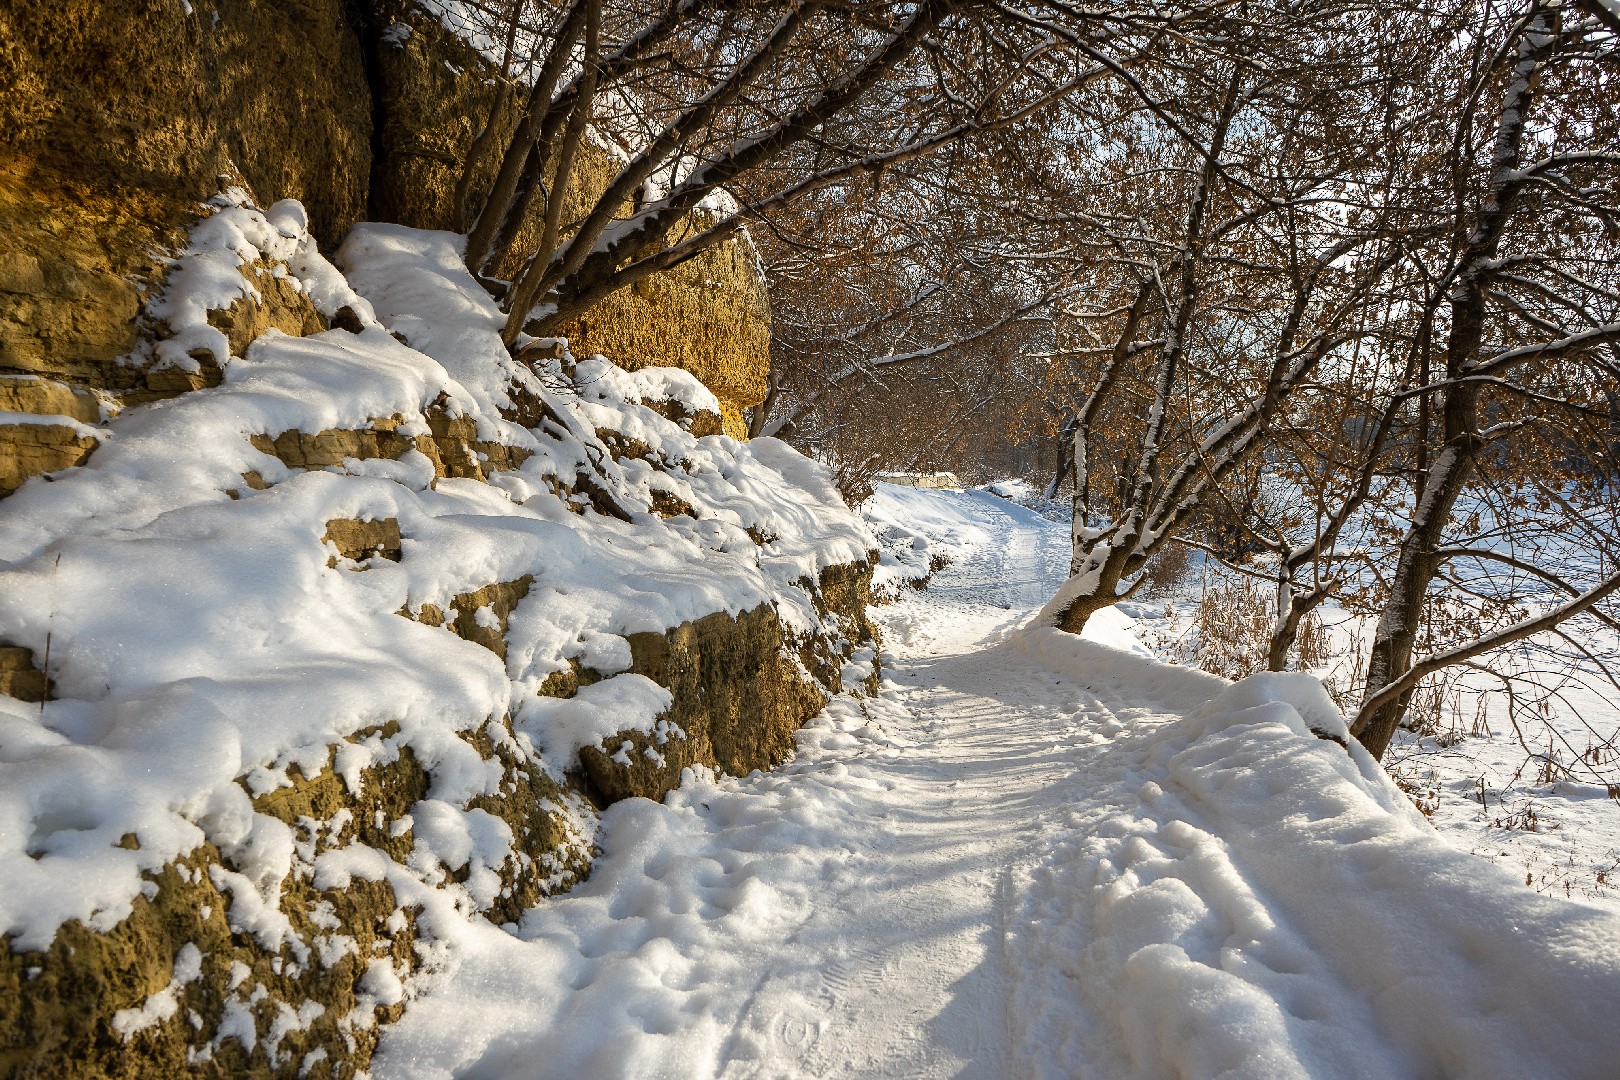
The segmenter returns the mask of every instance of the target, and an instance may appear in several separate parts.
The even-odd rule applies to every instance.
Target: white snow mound
[[[1349,733],[1319,681],[1309,675],[1261,673],[1234,683],[1036,625],[1012,637],[1014,647],[1103,697],[1154,705],[1182,715],[1157,727],[1139,727],[1116,752],[1129,755],[1138,808],[1085,818],[1083,835],[1055,856],[1087,938],[1073,961],[1091,1011],[1113,1020],[1097,1037],[1150,1073],[1191,1077],[1607,1077],[1613,1075],[1614,1002],[1620,999],[1620,920],[1590,905],[1537,895],[1507,872],[1445,842]],[[1064,949],[1039,932],[1024,949]],[[1048,1019],[1065,1014],[1062,1003],[1031,1005]],[[1033,1002],[1053,988],[1037,978],[1028,993]]]

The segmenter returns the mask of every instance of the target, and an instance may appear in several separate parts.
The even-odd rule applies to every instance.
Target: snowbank
[[[1590,906],[1536,895],[1521,880],[1446,843],[1353,739],[1318,681],[1309,675],[1262,673],[1234,683],[1037,626],[1013,636],[1012,645],[1104,699],[1182,714],[1160,725],[1114,729],[1130,759],[1137,810],[1078,817],[1083,834],[1056,860],[1071,887],[1082,891],[1090,942],[1026,947],[1074,948],[1084,996],[1109,1023],[1093,1034],[1139,1065],[1186,1077],[1607,1077],[1614,1071],[1613,1003],[1620,998],[1620,919]]]

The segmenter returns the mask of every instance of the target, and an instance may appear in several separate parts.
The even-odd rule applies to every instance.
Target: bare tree
[[[1591,408],[1579,398],[1583,381],[1590,397],[1616,373],[1614,343],[1620,342],[1614,262],[1617,217],[1614,183],[1620,176],[1614,109],[1616,38],[1601,18],[1550,0],[1534,0],[1519,10],[1485,9],[1454,124],[1452,246],[1444,252],[1426,302],[1438,316],[1423,323],[1419,351],[1441,356],[1441,369],[1412,392],[1423,400],[1422,429],[1434,415],[1439,431],[1418,431],[1413,506],[1369,659],[1365,696],[1351,729],[1375,756],[1383,755],[1421,678],[1591,610],[1620,585],[1612,573],[1576,589],[1568,602],[1418,660],[1413,657],[1431,584],[1456,560],[1502,558],[1487,547],[1447,542],[1454,513],[1493,455],[1508,453],[1551,416]],[[1582,380],[1574,368],[1588,365],[1594,377]]]
[[[818,191],[915,162],[968,137],[1016,123],[1103,71],[1095,61],[1075,67],[1075,40],[1101,44],[1128,12],[1105,17],[1062,12],[1073,40],[1056,38],[1042,25],[955,0],[890,3],[719,4],[706,0],[606,9],[601,0],[576,0],[555,16],[524,107],[469,232],[466,259],[508,310],[505,340],[551,333],[619,288],[675,266],[738,233],[743,226]],[[623,163],[575,221],[562,218],[576,179],[578,147],[593,129],[609,133],[625,149]],[[532,211],[542,203],[543,223],[535,232]],[[512,281],[494,277],[511,265]],[[1161,13],[1138,15],[1162,23]]]
[[[1410,72],[1411,56],[1377,57],[1377,64],[1342,46],[1369,30],[1361,11],[1313,12],[1308,27],[1291,10],[1247,11],[1239,51],[1172,56],[1162,67],[1121,76],[1135,97],[1120,147],[1100,156],[1109,163],[1085,208],[1069,215],[1105,256],[1108,279],[1092,292],[1101,303],[1076,315],[1069,358],[1083,370],[1086,387],[1073,412],[1074,558],[1071,577],[1045,613],[1061,628],[1077,632],[1091,614],[1139,588],[1144,566],[1234,470],[1263,449],[1300,387],[1367,331],[1387,270],[1400,259],[1402,216],[1393,199],[1401,132],[1420,118],[1386,114],[1372,139],[1336,139],[1343,117],[1365,111]]]

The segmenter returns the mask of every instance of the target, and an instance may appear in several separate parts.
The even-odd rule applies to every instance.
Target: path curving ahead
[[[1067,565],[1066,529],[984,493],[929,493],[989,538],[939,576],[930,591],[882,611],[889,675],[878,699],[837,701],[805,730],[796,760],[772,774],[689,785],[661,805],[631,799],[605,815],[602,859],[585,887],[531,911],[515,935],[476,924],[441,928],[442,968],[384,1037],[374,1077],[612,1077],[1042,1077],[1608,1077],[1620,1056],[1620,920],[1590,907],[1539,897],[1493,867],[1445,845],[1371,766],[1309,731],[1333,723],[1321,692],[1292,676],[1234,685],[1063,635],[1016,631],[1055,588]]]

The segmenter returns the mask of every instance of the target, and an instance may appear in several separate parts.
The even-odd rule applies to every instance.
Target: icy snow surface
[[[983,492],[881,491],[866,513],[954,551],[956,563],[881,615],[891,663],[876,699],[839,698],[802,732],[797,758],[774,774],[722,780],[696,775],[662,805],[629,799],[604,814],[603,855],[585,886],[529,911],[515,937],[476,920],[456,926],[444,966],[384,1037],[373,1075],[385,1078],[679,1077],[1404,1078],[1611,1078],[1620,1055],[1620,918],[1599,908],[1534,894],[1517,877],[1444,842],[1369,760],[1315,734],[1343,735],[1342,720],[1310,677],[1265,675],[1235,683],[1154,661],[1132,646],[1130,619],[1116,614],[1082,639],[1019,629],[1063,577],[1067,559],[1065,528]]]

